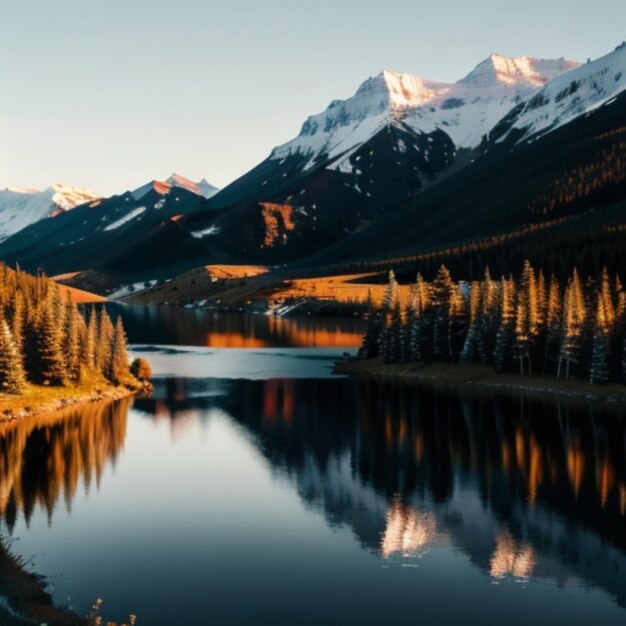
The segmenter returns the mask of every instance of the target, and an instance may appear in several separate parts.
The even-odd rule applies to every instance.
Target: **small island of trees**
[[[68,293],[47,277],[35,277],[0,263],[0,393],[17,396],[32,394],[39,389],[57,387],[91,389],[104,386],[122,385],[131,388],[138,388],[139,382],[131,372],[124,329],[120,317],[114,325],[104,307],[98,312],[92,307],[85,317]],[[150,372],[147,363],[142,363],[140,368],[137,363],[132,368],[136,374]]]
[[[452,361],[475,363],[491,366],[498,372],[516,372],[521,375],[541,373],[563,378],[577,377],[593,383],[626,382],[626,292],[618,276],[610,276],[606,268],[599,277],[582,277],[575,269],[566,284],[562,286],[553,275],[549,280],[526,260],[520,278],[509,276],[494,281],[487,268],[482,281],[455,282],[446,267],[442,265],[433,281],[428,283],[419,273],[407,305],[403,307],[398,296],[398,284],[391,270],[382,308],[370,312],[367,331],[359,354],[361,358],[382,357],[385,363]]]

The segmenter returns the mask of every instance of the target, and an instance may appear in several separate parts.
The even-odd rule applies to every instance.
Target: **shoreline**
[[[75,395],[61,395],[63,391],[73,388],[56,387],[61,392],[58,397],[53,397],[43,401],[34,394],[28,394],[12,397],[5,394],[0,394],[0,425],[8,424],[20,420],[51,413],[70,407],[102,401],[117,400],[152,390],[152,384],[146,381],[136,388],[112,385],[104,388],[98,388],[88,391],[74,388],[73,391],[79,392]],[[21,406],[13,408],[6,406],[7,400],[15,399]]]
[[[620,407],[626,406],[626,386],[615,383],[604,385],[595,385],[579,379],[562,379],[542,374],[523,376],[512,373],[497,374],[492,368],[483,365],[447,362],[429,363],[384,364],[380,358],[338,362],[335,367],[336,373],[351,374],[371,378],[395,379],[406,382],[425,383],[438,386],[470,389],[504,393],[520,392],[557,399],[562,398],[599,402]]]

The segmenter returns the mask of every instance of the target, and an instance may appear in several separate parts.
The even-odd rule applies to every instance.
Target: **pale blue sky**
[[[55,181],[90,187],[102,193],[115,193],[176,172],[195,179],[202,177],[221,187],[266,157],[273,146],[295,137],[307,115],[322,111],[332,99],[349,97],[363,80],[385,67],[446,81],[459,79],[493,51],[511,56],[566,57],[581,61],[607,53],[626,37],[626,0],[611,0],[425,1],[415,0],[311,0],[307,2],[279,0],[0,0],[0,188],[9,185],[44,187]]]

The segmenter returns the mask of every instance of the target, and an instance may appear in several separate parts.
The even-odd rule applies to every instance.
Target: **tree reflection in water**
[[[508,575],[518,578],[549,577],[563,584],[573,576],[604,588],[626,607],[626,438],[619,410],[525,396],[464,394],[397,383],[340,379],[308,380],[276,379],[264,381],[211,381],[181,380],[157,388],[156,399],[137,401],[137,407],[144,412],[169,416],[175,422],[191,410],[199,416],[212,407],[219,407],[249,431],[255,444],[275,469],[291,480],[305,504],[323,513],[331,526],[349,526],[365,547],[387,559],[412,558],[432,547],[445,544],[465,553],[477,567],[495,579]]]
[[[276,473],[285,476],[306,506],[322,514],[330,526],[350,528],[363,546],[391,565],[421,556],[426,551],[445,545],[466,555],[472,563],[489,577],[550,578],[561,584],[575,578],[608,591],[621,606],[626,606],[626,443],[622,415],[599,407],[518,396],[481,396],[393,383],[334,378],[258,380],[173,379],[158,381],[153,398],[135,398],[134,407],[147,418],[170,421],[174,438],[184,437],[187,424],[210,419],[214,407],[227,414],[245,431]],[[114,463],[124,442],[129,400],[102,405],[98,403],[0,427],[0,512],[11,530],[21,512],[27,521],[40,506],[51,521],[61,497],[69,509],[79,484],[97,484],[107,464]]]
[[[123,445],[126,434],[127,415],[131,400],[126,398],[113,402],[98,402],[67,409],[6,424],[0,424],[0,511],[10,531],[14,527],[18,513],[22,513],[28,523],[37,505],[46,511],[50,524],[57,503],[62,496],[69,511],[80,481],[88,489],[93,482],[98,486],[101,475],[108,463],[114,463]]]

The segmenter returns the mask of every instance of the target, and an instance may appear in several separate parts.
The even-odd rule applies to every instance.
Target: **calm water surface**
[[[351,321],[276,320],[175,314],[143,311],[125,314],[135,351],[150,357],[157,375],[154,397],[85,408],[54,417],[37,418],[0,430],[0,504],[5,532],[14,538],[13,549],[30,560],[30,568],[46,576],[56,601],[84,611],[96,597],[104,598],[107,618],[120,620],[133,611],[145,625],[441,624],[518,625],[557,623],[577,625],[626,623],[626,416],[592,407],[514,397],[482,397],[332,376],[330,367],[360,329]]]

